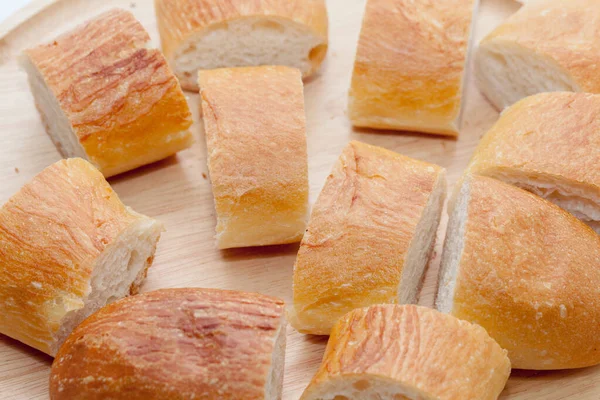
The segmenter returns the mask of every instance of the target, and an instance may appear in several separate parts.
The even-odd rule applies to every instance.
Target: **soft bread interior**
[[[464,238],[468,213],[468,205],[470,194],[469,180],[467,177],[462,183],[457,196],[452,203],[452,207],[450,214],[441,262],[439,276],[439,284],[436,299],[436,307],[440,312],[447,313],[451,313],[453,306],[453,301],[459,269],[460,261],[464,246]]]
[[[577,84],[551,59],[511,43],[495,43],[493,44],[483,44],[478,50],[475,62],[475,73],[478,86],[484,94],[499,111],[507,107],[526,97],[543,92],[566,91],[580,91]]]
[[[336,378],[321,384],[302,396],[300,400],[403,400],[422,400],[427,399],[422,394],[411,388],[393,381],[366,375],[359,375],[355,376],[351,375]]]
[[[509,174],[505,173],[501,173],[487,174],[492,177],[522,188],[550,201],[569,212],[582,221],[587,224],[598,233],[600,233],[600,197],[594,196],[583,188],[549,177],[531,177],[519,172],[513,172]]]
[[[86,318],[99,309],[110,303],[126,296],[131,293],[135,294],[145,277],[147,269],[152,262],[158,240],[162,231],[161,223],[148,218],[142,218],[117,237],[113,244],[107,247],[98,258],[92,272],[87,296],[83,299],[83,307],[69,312],[61,319],[61,326],[55,337],[55,344],[52,350],[52,354],[56,354],[60,346],[73,330],[77,326]]]
[[[277,333],[273,349],[271,366],[265,389],[265,400],[280,400],[282,396],[285,358],[286,340],[286,331],[287,325],[284,318]]]
[[[269,65],[283,65],[298,68],[304,76],[308,74],[312,68],[312,61],[321,59],[325,50],[322,40],[302,25],[282,18],[261,16],[241,18],[225,23],[215,25],[187,39],[176,51],[172,61],[172,66],[183,87],[189,90],[197,90],[197,70],[231,67]]]
[[[427,266],[434,247],[438,227],[440,220],[446,193],[446,186],[445,171],[439,174],[422,216],[417,225],[414,236],[411,242],[405,258],[398,294],[400,304],[407,304],[416,303],[418,294],[421,287]]]
[[[47,85],[39,71],[25,54],[20,60],[21,65],[28,75],[29,84],[37,107],[40,113],[42,120],[51,139],[54,143],[63,157],[77,157],[89,160],[68,118],[62,110],[56,97]]]

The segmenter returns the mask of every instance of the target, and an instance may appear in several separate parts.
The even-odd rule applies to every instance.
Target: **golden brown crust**
[[[332,331],[321,366],[300,400],[316,399],[313,394],[328,382],[353,377],[363,378],[368,382],[373,379],[393,385],[398,385],[420,394],[418,398],[446,400],[496,400],[510,375],[510,363],[505,351],[480,327],[424,307],[391,305],[377,305],[367,308],[354,310],[340,319]]]
[[[353,141],[344,150],[329,176],[313,209],[308,228],[302,241],[294,269],[294,302],[295,314],[290,320],[293,326],[302,332],[316,334],[328,334],[337,319],[352,309],[378,303],[394,303],[398,301],[398,290],[407,251],[436,182],[444,172],[442,168],[435,165],[411,159],[385,149]]]
[[[26,55],[42,76],[66,115],[89,160],[101,170],[105,176],[111,176],[166,157],[191,145],[193,139],[188,130],[192,123],[191,115],[185,98],[177,80],[170,70],[160,51],[146,48],[151,38],[130,12],[116,9],[106,13],[47,44],[26,51]]]
[[[208,289],[165,289],[128,298],[105,307],[82,323],[62,346],[53,364],[50,382],[50,391],[52,400],[103,399],[149,400],[154,399],[241,399],[254,400],[265,399],[265,382],[269,372],[275,339],[279,329],[285,329],[283,318],[284,303],[279,299],[258,294]]]
[[[600,319],[600,270],[598,266],[600,258],[600,237],[588,227],[560,208],[528,192],[487,177],[474,176],[469,178],[470,194],[464,242],[454,296],[452,315],[482,325],[502,347],[508,350],[513,367],[523,369],[560,369],[584,367],[600,363],[600,346],[597,323]]]
[[[324,0],[288,0],[284,1],[276,0],[220,0],[217,5],[211,0],[154,0],[163,52],[170,61],[178,48],[191,36],[219,24],[246,17],[261,16],[277,17],[289,20],[307,27],[310,31],[322,39],[321,50],[319,56],[310,59],[313,65],[312,69],[306,76],[311,75],[319,66],[324,59],[328,40],[328,24],[326,4]]]
[[[304,232],[308,210],[308,169],[303,90],[300,72],[293,68],[264,66],[200,71],[199,76],[203,114],[207,143],[208,161],[218,218],[217,232],[219,248],[290,243],[300,241]]]
[[[90,291],[89,282],[96,259],[119,234],[133,223],[144,217],[134,213],[124,206],[104,178],[92,165],[81,159],[69,159],[57,162],[43,171],[9,200],[0,211],[0,297],[0,332],[49,354],[56,340],[55,336],[66,313],[83,307],[83,300]]]
[[[349,114],[354,126],[385,129],[411,130],[457,136],[462,96],[462,90],[474,0],[415,1],[403,0],[368,0],[359,41],[350,91]]]
[[[600,96],[580,93],[557,92],[540,94],[526,98],[504,111],[500,119],[482,139],[471,161],[469,168],[469,172],[496,177],[518,174],[523,177],[563,183],[582,188],[592,197],[600,198]]]
[[[593,0],[548,0],[528,3],[492,32],[479,45],[483,47],[490,47],[498,44],[519,46],[534,54],[551,59],[572,79],[582,92],[600,93],[600,43],[598,39],[600,35],[600,2]]]

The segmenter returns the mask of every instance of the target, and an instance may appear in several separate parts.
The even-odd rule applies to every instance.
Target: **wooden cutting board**
[[[114,178],[110,182],[126,204],[140,212],[164,221],[167,229],[160,242],[156,258],[143,287],[144,291],[170,287],[210,287],[261,292],[291,300],[292,269],[298,245],[291,245],[221,251],[216,249],[214,239],[215,215],[210,183],[207,178],[205,138],[198,116],[198,95],[187,93],[196,123],[193,128],[197,144],[177,156]],[[498,118],[498,114],[479,93],[471,76],[468,81],[466,111],[461,135],[458,140],[418,134],[352,130],[346,115],[347,94],[365,0],[328,0],[330,27],[330,46],[327,58],[319,75],[308,80],[305,87],[311,198],[314,202],[334,162],[347,142],[353,139],[388,148],[406,155],[442,165],[449,170],[449,183],[454,186],[479,139]],[[0,26],[0,204],[6,200],[37,173],[60,158],[42,126],[26,81],[26,75],[17,67],[16,58],[23,49],[52,39],[56,35],[109,8],[119,7],[131,10],[149,31],[155,43],[159,44],[152,0],[38,0]],[[600,400],[600,367],[572,371],[538,372],[514,371],[501,399],[541,400],[564,399]],[[47,399],[51,358],[0,334],[0,399]],[[317,368],[323,353],[326,338],[303,336],[289,327],[283,400],[297,400]],[[476,23],[476,38],[480,39],[519,7],[513,0],[482,0]],[[446,222],[444,217],[436,249],[420,299],[421,304],[431,306],[436,285],[435,280]]]

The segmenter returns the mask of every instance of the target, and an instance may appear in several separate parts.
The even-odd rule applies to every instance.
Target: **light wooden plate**
[[[261,292],[291,300],[292,271],[297,245],[220,251],[215,248],[214,236],[215,216],[210,184],[207,177],[205,142],[202,126],[197,122],[192,128],[197,142],[192,148],[164,161],[109,180],[126,204],[140,212],[165,221],[167,230],[160,243],[154,264],[143,287],[144,291],[168,287],[211,287]],[[330,49],[320,74],[305,83],[311,193],[311,202],[315,200],[334,162],[347,142],[354,139],[385,147],[413,157],[440,164],[448,169],[450,185],[454,184],[464,168],[478,140],[499,116],[481,96],[470,77],[464,124],[459,140],[416,134],[352,130],[346,115],[346,102],[353,61],[365,0],[328,0],[330,24]],[[5,201],[37,173],[60,158],[42,126],[23,72],[18,69],[16,58],[22,49],[45,41],[104,10],[117,6],[131,10],[149,31],[154,42],[159,44],[152,0],[39,0],[0,26],[0,204]],[[48,399],[48,380],[51,358],[0,334],[0,399]],[[536,373],[515,371],[501,399],[563,399],[596,400],[600,398],[600,367],[580,370]],[[297,400],[318,366],[327,339],[301,335],[289,328],[283,400]],[[476,22],[476,35],[479,39],[519,7],[511,0],[483,0]],[[432,306],[445,218],[421,297],[420,304]],[[198,122],[198,96],[188,93],[191,107]]]

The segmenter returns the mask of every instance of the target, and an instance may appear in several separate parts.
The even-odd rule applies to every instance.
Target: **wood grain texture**
[[[167,229],[160,242],[154,264],[142,291],[168,287],[215,287],[259,292],[284,298],[291,305],[292,270],[298,245],[218,251],[213,236],[216,221],[210,183],[207,178],[205,137],[198,114],[199,96],[187,92],[194,116],[195,145],[177,156],[109,180],[123,201],[139,212],[164,221]],[[330,24],[330,51],[319,73],[305,82],[310,190],[311,204],[315,200],[332,166],[349,140],[358,140],[390,149],[412,157],[438,164],[448,169],[448,180],[452,186],[465,168],[479,139],[496,121],[498,114],[477,91],[471,75],[469,79],[464,120],[459,140],[423,135],[353,130],[346,114],[348,90],[365,0],[328,0]],[[0,32],[8,32],[0,41],[0,202],[4,202],[37,173],[61,157],[44,131],[30,94],[25,73],[18,69],[15,57],[23,49],[42,42],[111,7],[119,6],[131,10],[147,28],[154,43],[159,44],[152,0],[41,0],[50,5],[42,10],[34,5],[31,10],[40,11],[26,19],[24,13],[0,27]],[[560,399],[597,400],[600,396],[600,367],[589,369],[538,373],[514,371],[501,400],[556,400]],[[51,358],[0,335],[0,399],[47,399]],[[284,389],[284,400],[297,400],[317,369],[323,354],[326,339],[301,335],[289,328]],[[479,40],[518,8],[518,4],[510,0],[483,0],[476,22],[476,35]],[[420,304],[432,306],[441,245],[438,239],[437,256],[433,259],[421,296]],[[439,235],[445,228],[445,217]]]

